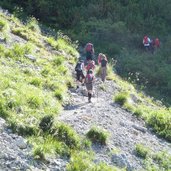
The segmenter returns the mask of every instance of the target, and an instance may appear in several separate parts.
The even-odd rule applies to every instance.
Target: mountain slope
[[[97,163],[101,162],[105,162],[111,165],[116,165],[122,168],[126,167],[128,171],[129,170],[145,170],[151,167],[155,166],[157,171],[157,165],[154,160],[150,162],[150,157],[139,157],[137,150],[137,148],[139,145],[143,147],[148,150],[148,156],[154,156],[162,152],[166,151],[171,155],[171,144],[162,139],[158,138],[151,130],[148,126],[147,129],[145,123],[142,119],[139,119],[128,112],[117,104],[113,102],[113,92],[115,95],[118,91],[119,86],[112,81],[106,81],[104,84],[105,90],[101,88],[102,83],[98,77],[95,84],[95,96],[92,103],[88,103],[87,97],[84,97],[81,92],[84,92],[84,89],[82,88],[77,92],[72,88],[71,93],[73,100],[72,105],[66,107],[66,109],[62,112],[58,118],[61,121],[69,123],[80,135],[86,135],[89,130],[93,127],[99,127],[105,130],[109,133],[109,137],[106,146],[95,145],[91,146],[95,154],[95,160]],[[168,159],[168,166],[163,167],[162,165],[158,165],[158,170],[162,169],[166,170],[170,169],[169,162],[170,159]],[[146,162],[146,164],[143,163]]]
[[[6,11],[0,10],[0,74],[1,78],[0,93],[0,116],[6,120],[6,125],[3,119],[0,123],[1,130],[0,137],[0,144],[5,149],[0,152],[0,168],[10,170],[22,169],[39,170],[86,170],[109,171],[122,170],[123,167],[127,167],[127,170],[149,170],[154,167],[157,170],[170,170],[170,144],[163,139],[159,139],[155,134],[151,132],[151,128],[145,126],[145,122],[151,125],[158,134],[170,140],[170,125],[169,110],[147,98],[143,95],[139,96],[135,89],[122,80],[110,70],[108,77],[109,80],[103,85],[98,77],[95,84],[95,96],[92,104],[87,104],[87,98],[83,96],[80,92],[76,92],[73,77],[75,62],[79,55],[76,49],[77,45],[72,43],[68,37],[59,32],[57,40],[49,36],[42,35],[37,22],[33,17],[24,24]],[[103,140],[103,145],[91,143],[85,134],[90,131],[92,126],[96,127],[99,126],[105,131],[99,134]],[[119,92],[126,92],[126,96],[122,96],[123,100],[122,107],[113,101],[113,95]],[[164,116],[159,113],[151,113],[152,110],[165,112]],[[132,114],[141,116],[144,120],[138,118]],[[107,137],[105,132],[110,133]],[[148,146],[151,150],[145,147]],[[6,151],[6,156],[3,152]],[[143,164],[144,160],[146,164]]]

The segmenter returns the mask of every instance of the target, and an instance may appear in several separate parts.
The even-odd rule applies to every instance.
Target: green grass
[[[146,124],[152,127],[155,132],[160,136],[163,137],[169,141],[171,141],[171,110],[165,106],[160,103],[156,101],[152,98],[145,96],[142,92],[138,92],[131,84],[123,80],[117,76],[115,76],[114,82],[116,82],[116,83],[120,89],[118,93],[114,96],[114,101],[120,104],[121,105],[127,110],[137,117],[140,117],[145,120]],[[135,102],[132,98],[131,95],[135,96],[137,99]]]
[[[149,153],[149,149],[143,145],[141,144],[137,144],[135,149],[137,156],[145,159]]]
[[[45,42],[46,37],[42,35],[39,29],[37,21],[32,17],[25,26],[18,19],[13,16],[6,16],[0,13],[0,28],[4,30],[8,26],[11,30],[12,33],[24,39],[23,42],[12,43],[8,49],[4,44],[0,45],[0,75],[1,79],[0,90],[0,117],[6,119],[9,128],[11,128],[13,132],[26,137],[33,146],[33,154],[35,158],[45,160],[50,155],[54,156],[58,155],[65,156],[70,156],[72,150],[80,148],[81,141],[79,137],[72,128],[66,125],[60,124],[55,119],[62,109],[62,103],[67,96],[67,89],[73,85],[73,80],[70,73],[67,68],[68,62],[74,61],[77,57],[78,53],[71,41],[69,41],[60,37],[60,42],[56,41],[59,47],[60,52],[64,53],[64,55],[57,55],[49,50],[46,45]],[[36,62],[33,62],[24,56],[29,54],[36,57]],[[88,141],[84,146],[88,145]],[[26,44],[24,40],[28,41]]]
[[[98,143],[102,145],[106,145],[108,136],[108,134],[105,130],[95,127],[91,128],[87,133],[86,136],[94,143]]]
[[[79,148],[80,146],[80,139],[76,132],[69,126],[65,124],[60,124],[58,125],[53,128],[53,132],[54,132],[53,134],[56,139],[65,143],[68,147],[72,149]]]
[[[114,101],[122,106],[127,102],[128,98],[128,93],[126,92],[120,92],[122,93],[119,93],[114,97]]]

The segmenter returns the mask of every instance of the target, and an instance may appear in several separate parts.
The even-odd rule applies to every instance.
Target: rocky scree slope
[[[109,137],[106,146],[102,146],[98,144],[93,144],[92,149],[95,154],[95,162],[97,163],[104,162],[110,165],[114,165],[123,168],[127,168],[127,170],[146,170],[145,162],[143,158],[137,156],[135,148],[137,144],[141,144],[147,147],[151,150],[156,153],[163,151],[167,151],[171,155],[171,144],[164,140],[159,138],[146,126],[144,121],[134,116],[129,112],[124,109],[119,105],[113,102],[113,94],[116,94],[120,89],[117,84],[113,81],[108,81],[108,80],[104,83],[101,82],[100,78],[96,78],[95,85],[95,95],[92,100],[92,103],[88,103],[87,97],[84,96],[85,92],[85,88],[81,87],[79,90],[71,89],[70,94],[72,98],[72,104],[65,107],[65,110],[61,114],[58,119],[71,125],[80,135],[85,136],[88,131],[93,127],[99,127],[104,129],[109,133]]]

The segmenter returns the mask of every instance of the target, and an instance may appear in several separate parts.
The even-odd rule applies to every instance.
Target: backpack
[[[102,59],[101,62],[101,67],[106,67],[107,63],[108,62],[104,59]]]
[[[75,71],[78,72],[82,71],[82,63],[80,62],[78,62],[75,68]]]
[[[148,41],[148,37],[146,35],[143,40],[144,45],[145,44],[146,44],[150,43]]]
[[[93,48],[93,44],[89,43],[87,43],[86,47],[86,51],[89,52],[91,52]]]
[[[94,78],[93,74],[87,74],[85,79],[85,83],[89,84],[92,83],[92,82]]]
[[[88,63],[87,68],[86,66],[87,70],[93,69],[94,71],[95,66],[95,62],[93,61],[90,62],[92,63]]]

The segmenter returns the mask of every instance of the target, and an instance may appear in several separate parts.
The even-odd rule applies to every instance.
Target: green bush
[[[35,95],[31,95],[27,98],[27,102],[31,108],[36,108],[40,107],[40,106],[42,103],[42,99],[39,97]]]
[[[35,127],[37,126],[31,126],[19,123],[16,123],[16,121],[10,121],[9,124],[10,129],[11,128],[13,132],[18,134],[22,136],[29,136],[36,135],[38,131],[39,130]]]
[[[35,159],[44,160],[45,159],[45,155],[43,150],[41,146],[40,148],[38,145],[38,147],[34,149],[33,154]]]
[[[91,128],[87,133],[86,136],[94,143],[98,143],[102,145],[106,145],[107,138],[108,136],[107,132],[99,128],[96,128],[95,127]]]
[[[6,22],[5,21],[0,19],[0,31],[2,31],[6,25],[8,23]]]
[[[56,56],[54,60],[53,58],[53,63],[56,67],[57,66],[61,65],[64,61],[64,57],[62,56]]]
[[[6,110],[4,102],[1,100],[0,101],[0,117],[5,118],[3,119],[7,119],[9,115],[7,111]]]
[[[135,149],[136,151],[137,156],[138,156],[142,158],[146,158],[149,153],[149,149],[141,144],[137,144]]]
[[[114,101],[122,106],[127,102],[128,97],[128,93],[124,92],[120,92],[122,93],[118,93],[114,98]]]
[[[53,132],[54,136],[56,139],[61,141],[65,143],[68,147],[72,149],[77,148],[79,147],[80,143],[79,137],[78,136],[74,130],[70,127],[64,124],[60,124],[60,125],[55,128],[54,128]]]
[[[170,112],[169,112],[165,110],[157,110],[159,111],[155,111],[151,113],[150,113],[147,123],[154,128],[155,131],[160,135],[164,137],[168,140],[171,141],[171,121]]]
[[[40,86],[42,81],[41,80],[40,78],[33,78],[30,82],[30,84],[35,85],[33,86],[39,87]]]
[[[35,19],[37,18],[31,17],[27,22],[27,27],[33,31],[39,33],[41,33],[40,26],[39,28],[38,21]]]
[[[133,115],[138,116],[136,117],[141,117],[143,115],[143,111],[140,109],[136,109],[133,113]]]
[[[92,164],[93,164],[91,160],[92,160],[92,156],[87,154],[84,152],[80,152],[72,154],[70,162],[67,166],[66,170],[69,171],[85,171],[87,170],[91,171],[93,166]]]
[[[56,90],[55,92],[55,96],[58,100],[62,102],[63,100],[63,92],[60,90]]]
[[[39,124],[40,129],[41,129],[45,132],[50,130],[52,126],[54,121],[54,117],[51,115],[46,115],[48,116],[44,116],[41,120]]]

